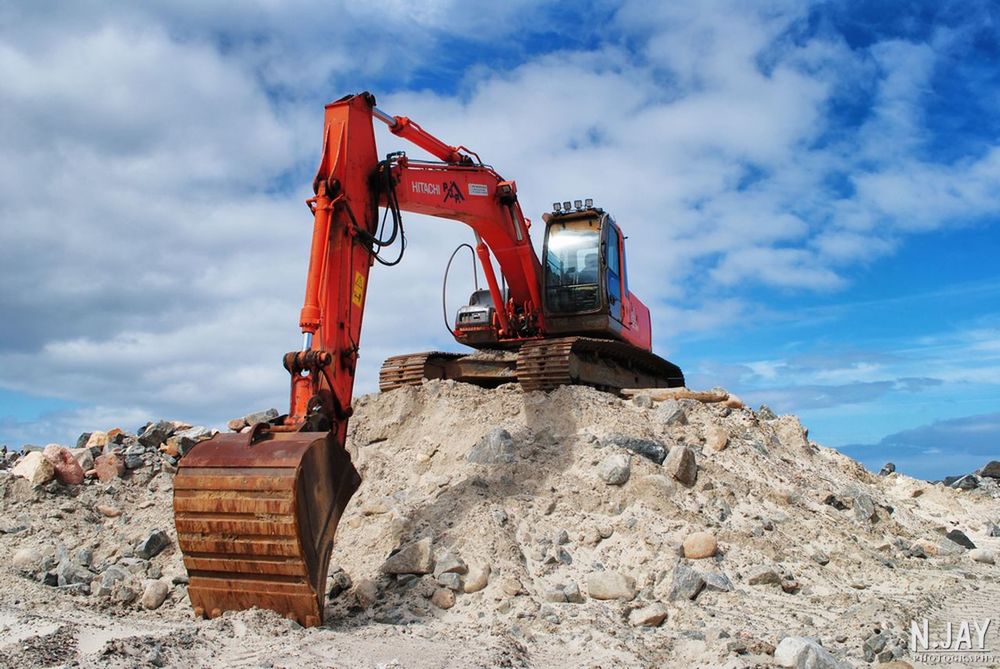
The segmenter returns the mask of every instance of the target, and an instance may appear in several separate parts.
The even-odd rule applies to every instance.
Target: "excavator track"
[[[223,434],[195,446],[180,462],[174,485],[174,511],[178,542],[189,577],[188,591],[196,616],[213,618],[225,611],[258,607],[279,611],[307,627],[322,624],[328,563],[337,524],[351,496],[360,484],[360,477],[334,433],[270,432],[260,424],[248,434]]]
[[[484,356],[480,353],[465,355],[455,353],[429,352],[398,355],[386,360],[380,373],[380,390],[387,391],[406,385],[419,385],[428,379],[450,379],[491,387],[507,382],[517,381],[525,391],[547,391],[563,385],[586,385],[613,392],[629,387],[677,387],[685,385],[681,368],[651,353],[619,341],[584,337],[565,337],[525,342],[517,353],[496,351],[493,356]]]

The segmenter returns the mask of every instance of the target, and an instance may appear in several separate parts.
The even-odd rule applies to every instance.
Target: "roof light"
[[[585,207],[590,208],[594,207],[593,206],[593,200],[592,198],[588,198],[586,199],[585,200]]]
[[[582,209],[583,204],[582,200],[575,200],[574,203],[574,208],[578,210]]]
[[[561,203],[559,202],[554,202],[552,206],[554,212],[560,212],[561,208]]]
[[[564,210],[569,211],[572,209],[571,202],[569,201],[565,201],[564,203],[563,201],[563,206]]]

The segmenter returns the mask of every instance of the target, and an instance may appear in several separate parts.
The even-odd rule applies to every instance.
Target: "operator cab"
[[[589,198],[584,205],[581,201],[554,203],[552,212],[544,216],[546,227],[544,246],[543,307],[549,330],[554,333],[589,334],[619,338],[623,327],[628,327],[631,320],[622,299],[628,294],[622,233],[614,221],[603,209],[595,207]]]

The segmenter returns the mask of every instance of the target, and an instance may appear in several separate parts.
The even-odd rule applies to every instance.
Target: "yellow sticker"
[[[356,306],[361,307],[364,299],[365,283],[365,277],[360,272],[356,272],[352,292],[352,303]]]

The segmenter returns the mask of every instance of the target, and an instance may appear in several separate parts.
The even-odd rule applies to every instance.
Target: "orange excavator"
[[[625,387],[676,387],[685,383],[680,368],[652,353],[649,310],[628,288],[623,234],[612,218],[589,200],[557,203],[545,216],[544,263],[539,260],[529,237],[530,222],[521,212],[515,183],[505,179],[465,147],[447,145],[404,116],[391,116],[378,109],[371,93],[344,97],[326,106],[322,157],[307,204],[315,217],[304,304],[301,311],[302,349],[285,354],[284,365],[292,377],[288,415],[197,444],[180,462],[174,486],[175,525],[189,579],[188,593],[197,616],[215,617],[226,611],[258,607],[274,610],[306,626],[322,624],[327,571],[337,524],[361,480],[345,447],[369,272],[374,263],[397,264],[406,245],[401,210],[460,221],[473,229],[478,257],[487,285],[460,308],[452,332],[457,341],[480,350],[469,355],[426,351],[387,359],[379,376],[382,391],[436,377],[491,386],[517,381],[526,391],[550,389],[565,384],[583,384],[614,392]],[[373,125],[375,120],[437,158],[438,162],[414,161],[401,152],[378,159]]]

